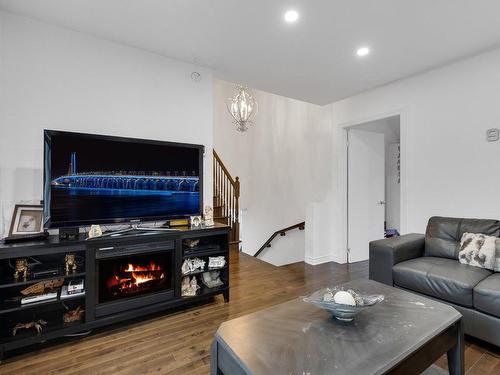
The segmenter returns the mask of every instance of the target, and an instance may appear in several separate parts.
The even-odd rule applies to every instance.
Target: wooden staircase
[[[230,250],[239,250],[240,238],[239,207],[240,187],[239,177],[233,178],[215,150],[213,150],[213,207],[214,221],[231,226],[230,243]]]

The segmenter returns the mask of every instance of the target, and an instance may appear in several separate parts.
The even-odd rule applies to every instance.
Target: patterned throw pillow
[[[500,272],[500,238],[497,238],[495,242],[496,244],[496,259],[494,269],[495,272]]]
[[[496,243],[497,237],[489,236],[482,234],[464,233],[461,239],[460,246],[459,259],[460,263],[492,270],[495,268],[496,256]]]

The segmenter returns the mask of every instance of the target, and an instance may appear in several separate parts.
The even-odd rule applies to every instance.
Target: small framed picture
[[[190,226],[193,228],[197,228],[201,227],[202,221],[202,217],[200,216],[190,216]]]
[[[9,232],[9,236],[32,234],[43,232],[43,206],[39,205],[23,205],[17,204],[14,209],[12,220]]]

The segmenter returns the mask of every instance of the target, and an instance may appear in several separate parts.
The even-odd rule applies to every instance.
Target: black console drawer
[[[172,239],[167,241],[160,241],[147,243],[143,243],[124,246],[105,246],[96,248],[96,259],[101,259],[133,254],[150,253],[162,251],[175,249],[175,243]]]

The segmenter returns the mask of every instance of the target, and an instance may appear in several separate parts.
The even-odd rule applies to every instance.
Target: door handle
[[[379,201],[378,204],[383,205],[387,204],[386,203],[385,201]]]

